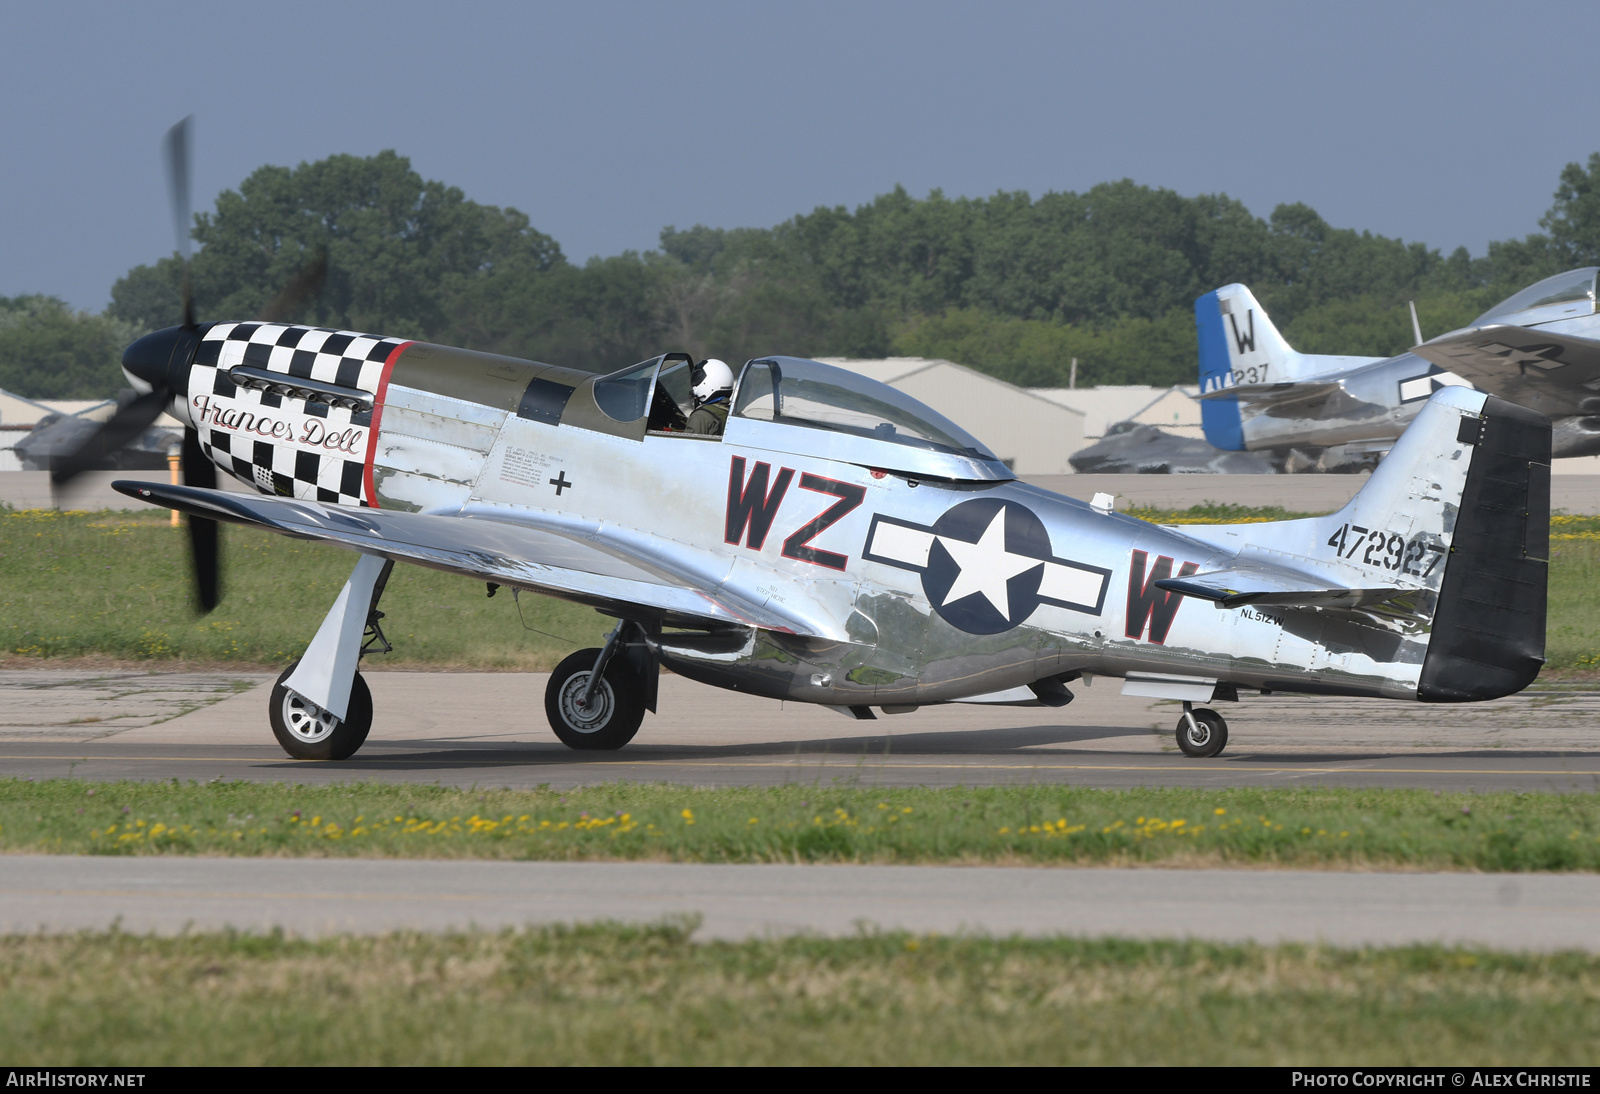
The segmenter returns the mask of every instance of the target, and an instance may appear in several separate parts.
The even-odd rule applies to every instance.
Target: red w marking
[[[1146,578],[1147,552],[1134,550],[1130,565],[1125,632],[1127,637],[1137,639],[1143,636],[1148,623],[1150,642],[1163,645],[1183,598],[1182,594],[1161,589],[1154,583],[1172,577],[1173,558],[1160,555]],[[1198,564],[1186,561],[1178,572],[1180,577],[1190,576],[1198,570]]]
[[[758,551],[762,548],[794,474],[793,469],[781,468],[769,492],[770,465],[764,462],[756,462],[746,482],[746,459],[740,456],[733,456],[731,462],[725,525],[725,542],[737,546],[743,537],[747,546]]]

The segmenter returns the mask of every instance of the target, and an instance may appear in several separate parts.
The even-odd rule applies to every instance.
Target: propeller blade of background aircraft
[[[202,613],[211,611],[219,602],[220,566],[219,529],[216,521],[190,515],[188,519],[188,534],[197,603]],[[206,456],[201,446],[197,430],[191,427],[185,430],[181,464],[186,485],[214,490],[217,485],[217,468]]]
[[[158,389],[135,399],[122,407],[74,452],[56,462],[52,469],[52,481],[58,485],[66,483],[88,468],[124,446],[148,428],[164,410],[171,396],[166,391]]]
[[[284,322],[289,320],[320,293],[325,282],[328,269],[326,252],[318,254],[295,274],[278,294],[261,309],[255,319],[261,322]]]

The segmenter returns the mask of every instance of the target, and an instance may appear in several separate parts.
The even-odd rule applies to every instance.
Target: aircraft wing
[[[719,572],[695,572],[693,563],[650,552],[651,540],[588,522],[563,526],[558,518],[509,509],[501,520],[475,514],[445,516],[368,508],[356,509],[297,499],[262,496],[156,483],[119,480],[111,484],[122,494],[200,517],[236,523],[491,582],[534,590],[602,608],[628,609],[631,617],[656,618],[675,625],[741,625],[798,634],[821,634],[828,629],[721,587],[728,568],[725,560]]]
[[[1354,609],[1381,603],[1414,591],[1397,587],[1350,588],[1330,584],[1327,580],[1286,568],[1257,563],[1242,563],[1230,568],[1155,581],[1156,587],[1213,602],[1225,609],[1249,604]]]
[[[1414,353],[1466,379],[1480,389],[1556,418],[1584,412],[1600,392],[1600,341],[1556,333],[1534,327],[1491,325],[1446,335],[1413,349]]]

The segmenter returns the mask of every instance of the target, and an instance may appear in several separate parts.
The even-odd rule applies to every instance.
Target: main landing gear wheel
[[[343,760],[354,754],[364,742],[370,730],[373,718],[373,703],[369,688],[359,673],[354,676],[345,720],[340,721],[327,711],[285,687],[284,682],[299,664],[298,659],[286,669],[273,687],[269,703],[270,722],[276,739],[292,758],[314,760]]]
[[[1228,731],[1226,722],[1216,711],[1205,708],[1197,708],[1186,713],[1177,724],[1176,735],[1178,747],[1186,755],[1192,757],[1214,757],[1222,752],[1228,741]],[[1192,716],[1194,724],[1190,724],[1189,717]]]
[[[614,657],[609,660],[587,704],[582,701],[593,670],[602,650],[591,648],[576,652],[561,662],[552,675],[546,688],[545,705],[548,720],[557,737],[570,748],[581,750],[614,750],[625,746],[637,733],[645,712],[644,698],[638,685],[621,658]]]

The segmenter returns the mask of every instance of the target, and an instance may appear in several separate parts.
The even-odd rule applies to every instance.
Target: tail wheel
[[[297,659],[280,675],[272,690],[269,702],[269,717],[275,738],[292,758],[312,760],[341,760],[349,758],[362,746],[370,730],[374,711],[370,690],[359,672],[354,676],[346,715],[343,720],[286,687],[284,683],[300,663]]]
[[[1228,730],[1226,722],[1216,711],[1205,708],[1198,708],[1191,711],[1194,725],[1190,725],[1188,716],[1179,719],[1176,731],[1177,745],[1184,754],[1191,757],[1212,757],[1221,753],[1228,742]]]
[[[554,671],[547,686],[545,700],[547,718],[557,737],[570,748],[582,750],[613,750],[625,746],[637,733],[646,710],[641,688],[620,657],[612,657],[587,703],[583,699],[595,664],[601,653],[600,649],[585,649],[570,655]]]

